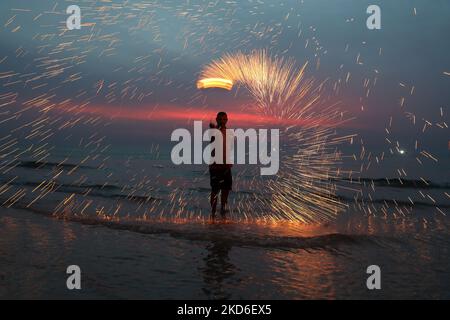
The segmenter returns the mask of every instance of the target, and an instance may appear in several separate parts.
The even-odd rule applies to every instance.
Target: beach
[[[375,219],[365,232],[340,232],[336,230],[316,236],[294,237],[290,235],[285,237],[267,236],[270,227],[253,226],[197,224],[167,225],[133,231],[101,225],[66,221],[22,210],[2,209],[0,228],[0,261],[0,299],[230,299],[357,299],[449,299],[450,236],[448,232],[448,219],[413,225],[407,221],[382,228]],[[368,290],[366,286],[366,267],[372,264],[379,264],[382,274],[382,290]],[[80,266],[82,275],[81,290],[68,290],[66,286],[66,267],[73,264]],[[398,232],[392,234],[394,227]]]

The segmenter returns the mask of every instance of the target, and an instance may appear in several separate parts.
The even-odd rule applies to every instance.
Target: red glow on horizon
[[[86,113],[112,119],[119,120],[150,121],[195,121],[214,121],[216,117],[217,111],[205,110],[201,110],[193,108],[182,109],[178,106],[164,106],[152,107],[147,109],[139,108],[121,108],[115,107],[93,106],[89,105],[84,108],[82,113]],[[255,114],[231,110],[223,110],[228,113],[229,122],[234,124],[249,125],[255,124],[302,125],[336,126],[337,122],[332,122],[328,119],[315,118],[297,119],[280,119],[276,117]]]

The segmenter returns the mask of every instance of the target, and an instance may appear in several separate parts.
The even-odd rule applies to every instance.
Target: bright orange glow
[[[199,89],[214,88],[220,88],[228,90],[231,90],[233,86],[233,81],[227,79],[221,78],[205,78],[198,81],[197,82],[197,88]]]

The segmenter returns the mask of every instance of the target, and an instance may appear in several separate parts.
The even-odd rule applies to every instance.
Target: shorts
[[[211,167],[209,168],[210,178],[210,183],[212,190],[212,191],[227,190],[231,190],[232,188],[232,181],[231,168],[228,167],[224,168],[217,168]]]

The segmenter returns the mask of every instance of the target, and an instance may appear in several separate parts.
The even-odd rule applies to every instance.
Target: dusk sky
[[[385,146],[385,128],[393,116],[392,135],[402,143],[410,144],[418,138],[431,149],[439,153],[448,151],[448,131],[434,128],[421,132],[425,120],[435,124],[448,120],[450,66],[448,34],[450,23],[447,15],[438,13],[450,12],[450,1],[345,1],[333,2],[320,0],[290,1],[163,1],[13,1],[6,0],[0,3],[1,74],[2,93],[16,93],[15,107],[32,98],[44,95],[57,111],[71,115],[70,106],[84,104],[83,113],[114,119],[110,127],[102,129],[109,139],[127,142],[127,136],[134,141],[146,141],[152,137],[168,141],[168,132],[189,119],[201,117],[208,121],[219,110],[230,112],[230,125],[238,126],[244,122],[251,123],[257,117],[251,107],[252,101],[245,89],[229,92],[221,89],[197,90],[195,83],[203,66],[227,53],[246,52],[256,49],[267,49],[272,55],[295,59],[299,66],[308,61],[306,74],[318,83],[327,80],[329,103],[337,103],[351,120],[342,130],[358,134],[375,149]],[[81,6],[82,29],[69,31],[65,29],[66,7],[75,3]],[[381,7],[382,30],[368,30],[366,9],[372,3]],[[2,127],[6,132],[18,124],[6,121]],[[416,115],[416,125],[412,125],[407,113]],[[331,89],[337,84],[338,91]]]
[[[331,299],[450,299],[450,116],[450,0],[0,0],[0,299],[169,299],[172,305],[156,302],[151,311],[181,318],[247,315],[264,319],[304,309],[296,303],[292,311],[274,300]],[[196,299],[225,300],[220,304],[196,303]],[[268,314],[254,313],[265,306],[274,308]]]

